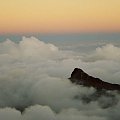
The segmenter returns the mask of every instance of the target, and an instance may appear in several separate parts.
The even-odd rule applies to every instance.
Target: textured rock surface
[[[71,77],[69,79],[74,83],[89,87],[93,87],[97,89],[113,90],[119,90],[120,92],[120,85],[118,84],[113,84],[106,82],[105,82],[98,78],[93,77],[84,72],[82,69],[76,68],[75,68],[71,75]]]

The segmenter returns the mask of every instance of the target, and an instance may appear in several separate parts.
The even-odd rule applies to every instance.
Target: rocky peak
[[[89,75],[82,70],[83,69],[75,68],[71,75],[72,76],[68,79],[70,79],[72,83],[74,83],[88,87],[93,87],[97,89],[113,90],[119,90],[120,92],[120,85],[118,84],[114,84],[102,81],[101,79],[97,78],[94,77]]]

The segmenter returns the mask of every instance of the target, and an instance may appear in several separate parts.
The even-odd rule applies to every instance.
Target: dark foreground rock
[[[84,72],[82,69],[76,68],[75,68],[71,75],[71,77],[69,78],[71,81],[71,82],[81,85],[88,87],[93,87],[97,89],[102,90],[102,89],[105,90],[116,90],[120,91],[120,85],[118,84],[114,84],[102,81],[101,79],[93,77]]]

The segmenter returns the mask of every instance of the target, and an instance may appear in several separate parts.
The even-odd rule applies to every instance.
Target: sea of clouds
[[[0,43],[0,120],[119,120],[120,116],[119,112],[120,110],[120,95],[115,91],[108,91],[108,95],[105,96],[103,95],[95,99],[91,99],[96,91],[94,88],[88,88],[81,86],[72,84],[68,79],[76,66],[82,69],[92,76],[98,77],[108,82],[116,83],[120,84],[120,48],[113,45],[114,44],[109,44],[99,47],[92,51],[88,55],[87,53],[75,52],[71,50],[62,50],[58,47],[52,44],[43,42],[34,37],[27,38],[23,37],[19,43],[16,43],[8,39],[5,41]],[[91,100],[88,102],[84,102],[84,97]]]

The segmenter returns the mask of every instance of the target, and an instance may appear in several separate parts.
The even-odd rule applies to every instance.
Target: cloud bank
[[[89,61],[93,62],[99,60],[118,60],[119,62],[120,58],[120,48],[117,47],[111,44],[106,44],[108,45],[96,48],[96,51],[91,55],[84,59],[87,61]]]
[[[67,78],[69,78],[71,73],[75,67],[79,67],[83,69],[91,75],[98,77],[106,81],[114,83],[120,83],[120,66],[119,62],[120,58],[120,48],[115,46],[111,44],[106,45],[98,48],[90,54],[84,54],[80,52],[77,54],[72,51],[65,50],[61,50],[56,46],[52,44],[43,42],[34,37],[28,38],[24,37],[19,43],[15,43],[10,40],[9,39],[5,41],[0,43],[0,120],[88,120],[119,120],[120,100],[120,95],[115,91],[111,92],[109,91],[104,95],[96,98],[92,96],[97,93],[94,88],[87,88],[80,86],[72,84]],[[24,110],[23,114],[18,110]]]

